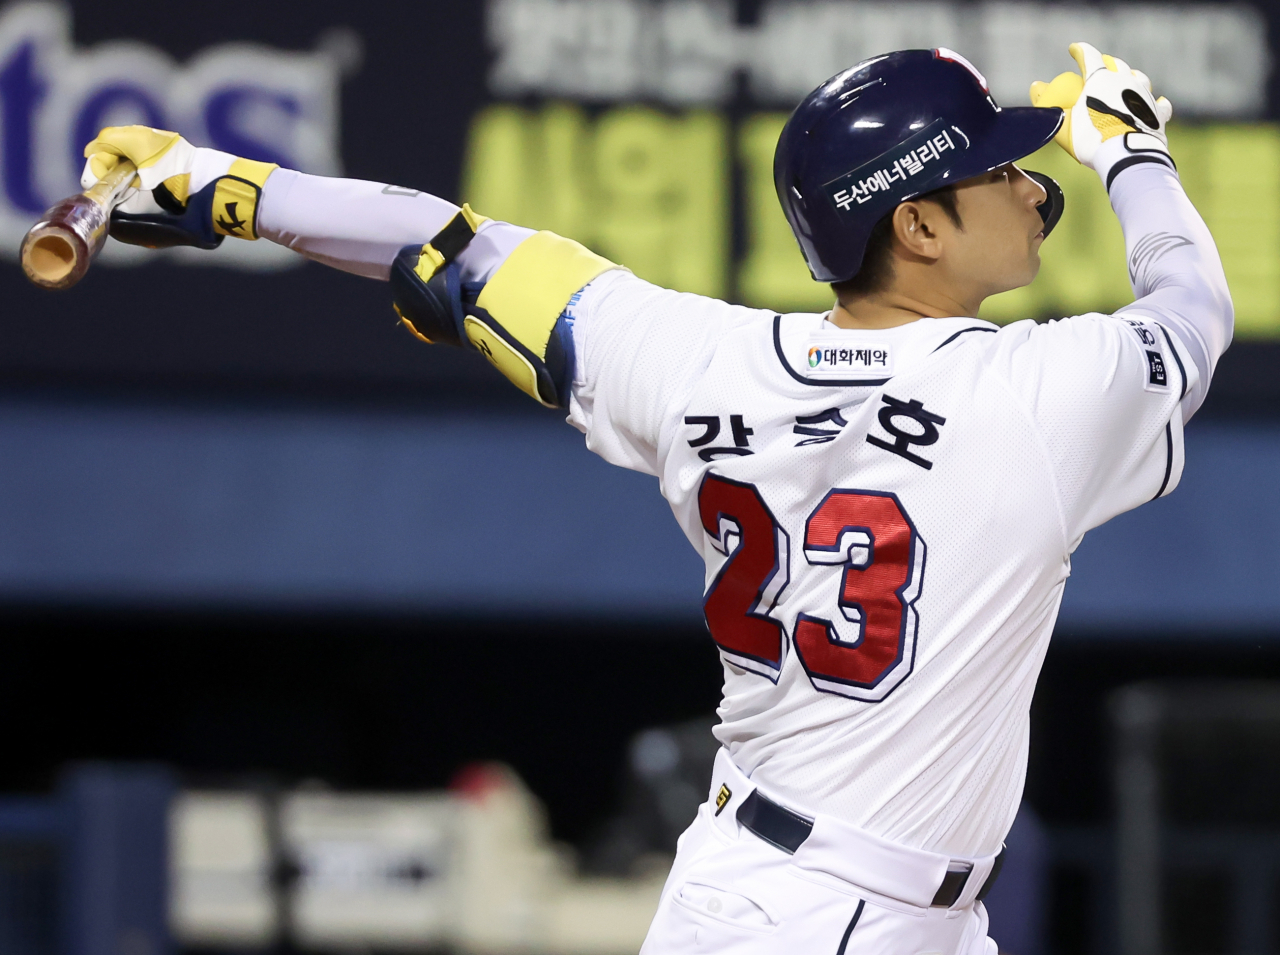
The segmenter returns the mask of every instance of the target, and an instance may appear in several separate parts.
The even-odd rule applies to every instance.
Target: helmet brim
[[[952,170],[955,182],[981,175],[1011,162],[1015,162],[1035,152],[1053,140],[1065,119],[1065,113],[1059,108],[1020,107],[1002,109],[995,119],[995,124],[982,145],[967,154],[963,165]]]

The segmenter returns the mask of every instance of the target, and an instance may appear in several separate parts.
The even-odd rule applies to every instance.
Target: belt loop
[[[983,901],[993,887],[1000,874],[1006,855],[1006,846],[1002,844],[1003,845],[993,861],[991,871],[976,895],[975,901],[979,902]]]
[[[959,896],[950,907],[955,908],[965,908],[983,900],[995,883],[1004,860],[1003,856],[1004,850],[1002,845],[1000,852],[993,856],[976,860],[967,882]]]
[[[931,903],[932,907],[950,908],[958,901],[963,893],[973,869],[972,864],[963,862],[952,861]]]
[[[761,794],[758,789],[753,789],[738,808],[736,815],[738,823],[766,842],[789,854],[794,854],[812,832],[814,821],[774,802]]]

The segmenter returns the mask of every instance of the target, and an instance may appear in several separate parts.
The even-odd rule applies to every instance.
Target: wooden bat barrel
[[[92,260],[105,244],[112,210],[137,172],[132,163],[124,160],[92,187],[84,192],[64,199],[51,207],[24,237],[21,248],[21,264],[29,280],[40,287],[58,289],[71,287],[85,275]]]

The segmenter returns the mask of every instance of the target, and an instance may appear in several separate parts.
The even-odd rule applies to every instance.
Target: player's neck
[[[866,296],[841,296],[831,311],[829,320],[838,327],[854,329],[882,329],[900,326],[925,318],[938,318],[962,316],[969,317],[978,314],[976,306],[953,300],[946,296],[919,297],[906,294],[896,288]]]

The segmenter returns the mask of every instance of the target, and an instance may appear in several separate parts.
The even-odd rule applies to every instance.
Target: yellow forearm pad
[[[214,233],[250,240],[257,240],[256,220],[261,190],[267,179],[279,165],[243,159],[235,159],[227,174],[216,181],[212,211]]]
[[[620,267],[574,241],[543,230],[520,244],[484,287],[476,303],[481,316],[468,316],[464,324],[469,341],[520,389],[547,406],[558,406],[549,396],[545,385],[539,388],[551,334],[573,295],[602,273]],[[490,328],[483,316],[490,316],[499,329]]]
[[[599,275],[619,266],[587,249],[579,243],[543,230],[520,244],[486,284],[476,304],[495,318],[508,333],[537,355],[544,355],[551,331],[573,295]]]

